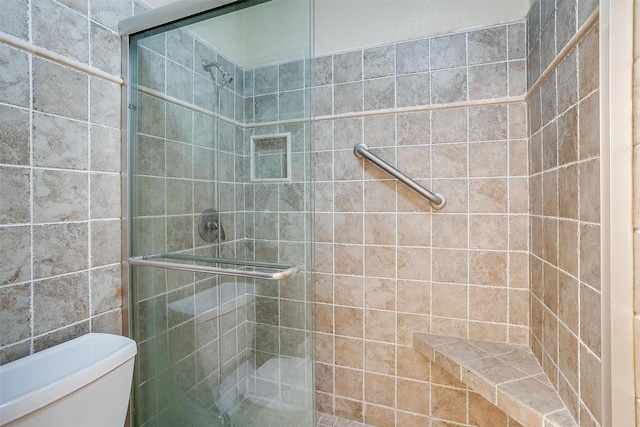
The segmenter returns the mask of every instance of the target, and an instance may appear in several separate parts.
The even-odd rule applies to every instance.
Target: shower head
[[[218,63],[214,61],[210,61],[203,59],[202,61],[202,65],[205,70],[211,72],[211,68],[214,67],[218,69],[222,76],[223,84],[227,84],[232,83],[233,79],[232,75],[228,72]]]

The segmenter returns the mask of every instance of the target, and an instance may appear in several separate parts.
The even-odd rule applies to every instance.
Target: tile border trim
[[[124,83],[123,77],[113,75],[94,67],[66,57],[50,50],[36,46],[26,41],[0,31],[0,43],[31,54],[55,63],[78,71],[90,76],[98,78],[107,82],[122,86]]]

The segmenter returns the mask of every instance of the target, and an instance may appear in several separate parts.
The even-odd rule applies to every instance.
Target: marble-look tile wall
[[[121,333],[122,325],[121,255],[120,150],[120,86],[66,67],[4,44],[0,44],[0,226],[0,243],[3,258],[0,266],[0,363],[14,360],[91,331]],[[116,77],[120,75],[120,44],[116,23],[134,12],[133,0],[56,1],[52,0],[16,0],[4,4],[0,20],[0,31],[70,59],[101,70]]]
[[[313,359],[313,295],[310,277],[312,243],[310,184],[311,177],[310,156],[310,123],[303,118],[309,117],[309,62],[300,60],[245,70],[244,75],[246,106],[246,125],[244,147],[246,155],[243,182],[247,182],[246,191],[245,231],[247,240],[251,246],[256,260],[277,262],[304,267],[303,271],[283,281],[256,280],[254,285],[255,309],[251,318],[255,323],[255,341],[251,343],[256,369],[272,358],[281,356],[294,359],[302,375],[297,375],[293,384],[286,380],[279,386],[283,403],[311,408],[313,397],[311,364],[304,361]],[[251,182],[249,166],[250,135],[291,134],[291,168],[288,181],[276,182]],[[274,385],[267,380],[256,378],[255,393],[259,395]],[[295,118],[295,123],[281,123]]]
[[[599,111],[598,28],[597,24],[570,54],[553,70],[549,77],[531,97],[528,106],[531,137],[529,151],[531,220],[530,225],[531,347],[547,375],[576,420],[583,426],[601,425],[601,371],[600,202]],[[543,0],[533,3],[528,19],[528,52],[529,88],[533,85],[597,6],[596,2],[563,0],[556,3]]]
[[[508,425],[507,416],[413,350],[411,332],[418,331],[525,344],[529,341],[527,114],[522,96],[526,93],[525,22],[348,52],[316,59],[315,115],[321,118],[315,123],[316,305],[317,409],[371,425],[399,426],[420,425]],[[447,196],[448,204],[442,211],[432,210],[427,202],[384,173],[353,155],[353,145],[364,141],[372,151],[424,185]]]

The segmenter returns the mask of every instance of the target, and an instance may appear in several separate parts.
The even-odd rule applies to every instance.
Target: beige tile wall
[[[576,420],[583,426],[600,425],[601,417],[600,263],[599,154],[598,26],[596,26],[552,72],[547,80],[532,95],[528,105],[531,136],[529,150],[531,226],[530,230],[531,347],[547,375]],[[533,84],[586,19],[589,11],[583,3],[578,6],[565,0],[554,9],[545,0],[533,3],[529,18],[529,42],[528,46],[529,86]]]
[[[640,205],[639,207],[640,195],[639,193],[640,187],[637,173],[634,177],[634,271],[635,278],[634,283],[635,290],[634,309],[635,318],[634,323],[636,372],[635,376],[636,418],[636,425],[640,424],[640,340],[640,231]],[[640,34],[640,9],[636,4],[634,7],[634,60],[633,64],[634,70],[633,114],[634,128],[634,169],[638,172],[640,165],[640,135],[637,130],[640,129],[640,108],[638,107],[640,100],[638,73],[640,65],[638,59],[640,56],[640,45],[638,42]]]
[[[507,425],[507,417],[414,351],[411,346],[412,330],[526,344],[529,340],[527,115],[525,102],[508,102],[500,98],[525,94],[524,22],[340,54],[316,60],[316,115],[347,114],[351,117],[316,121],[316,249],[317,409],[377,426],[424,426],[431,417],[436,425],[478,425],[491,418],[490,425]],[[379,170],[352,155],[354,144],[365,141],[372,151],[424,185],[447,196],[448,204],[442,211],[432,211],[427,202]],[[477,98],[489,101],[489,105],[448,108],[428,108]],[[423,111],[399,112],[394,107],[420,106]],[[490,85],[479,88],[478,71]],[[373,110],[379,114],[361,114]]]
[[[0,204],[0,246],[3,258],[0,267],[0,364],[19,358],[91,331],[121,333],[122,299],[120,264],[120,86],[85,74],[14,48],[0,44]],[[120,49],[117,21],[134,13],[134,3],[130,0],[79,2],[44,0],[19,0],[6,3],[0,18],[0,31],[83,64],[89,65],[117,77],[120,73]]]

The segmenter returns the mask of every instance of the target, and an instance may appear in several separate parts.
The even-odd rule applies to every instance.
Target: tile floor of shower
[[[274,411],[262,404],[244,400],[231,412],[231,427],[289,427],[298,426],[301,419],[305,418],[305,411]],[[369,425],[327,414],[316,412],[316,427],[370,427]]]

